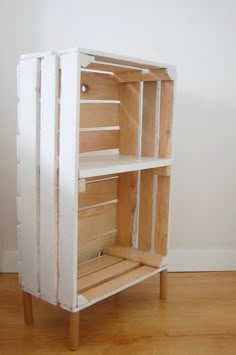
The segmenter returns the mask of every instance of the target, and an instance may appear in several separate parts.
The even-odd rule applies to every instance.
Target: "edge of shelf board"
[[[86,178],[96,176],[106,175],[110,174],[128,172],[142,170],[167,166],[169,166],[172,164],[171,159],[166,159],[160,158],[160,159],[148,157],[143,157],[120,155],[112,155],[106,156],[102,156],[90,157],[80,157],[80,163],[79,178]]]

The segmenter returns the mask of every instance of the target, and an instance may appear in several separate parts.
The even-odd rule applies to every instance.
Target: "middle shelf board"
[[[87,178],[97,176],[112,174],[142,170],[155,168],[167,166],[171,166],[171,159],[167,159],[152,157],[144,157],[127,155],[119,154],[114,155],[104,155],[96,156],[80,157],[79,166],[79,178]]]

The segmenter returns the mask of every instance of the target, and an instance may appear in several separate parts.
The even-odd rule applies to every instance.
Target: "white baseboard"
[[[174,272],[181,271],[179,272],[202,271],[236,271],[236,249],[213,250],[211,249],[207,250],[175,249],[170,249],[168,257],[168,270]],[[18,272],[18,254],[17,250],[5,250],[0,253],[0,272],[5,273],[11,273]]]
[[[176,272],[178,271],[182,272],[186,271],[190,272],[191,271],[236,271],[236,249],[208,249],[210,250],[202,249],[195,250],[189,249],[170,249],[168,256],[168,270]]]

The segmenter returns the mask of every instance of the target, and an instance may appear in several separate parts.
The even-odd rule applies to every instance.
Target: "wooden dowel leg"
[[[163,270],[160,274],[160,299],[162,300],[166,300],[167,298],[167,279],[168,273],[167,269],[165,270]]]
[[[23,297],[24,315],[25,324],[28,325],[32,325],[33,321],[32,304],[32,299],[30,294],[24,291],[22,291]]]
[[[69,319],[69,346],[70,350],[77,350],[79,346],[79,312],[70,312]]]

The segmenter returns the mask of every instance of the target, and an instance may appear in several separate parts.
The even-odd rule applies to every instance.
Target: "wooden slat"
[[[96,131],[84,132],[80,132],[80,153],[94,151],[99,150],[114,149],[119,147],[119,131],[117,130],[105,130],[103,131]]]
[[[107,268],[107,267],[120,262],[124,259],[116,257],[114,257],[109,255],[105,255],[95,259],[88,262],[83,263],[78,265],[78,276],[79,280],[80,278],[95,272],[102,269]]]
[[[80,95],[81,99],[85,99],[108,100],[119,100],[120,98],[120,85],[117,81],[112,75],[106,74],[83,72],[81,72],[81,86],[84,85],[88,88],[86,92],[82,92],[82,90]]]
[[[129,172],[127,173],[120,174],[118,181],[118,196],[117,219],[117,243],[123,246],[131,246],[132,244],[133,227],[134,219],[134,215],[137,202],[137,172]]]
[[[39,244],[40,250],[40,289],[41,297],[51,303],[57,304],[58,296],[58,272],[57,268],[58,262],[57,256],[58,250],[57,210],[57,146],[58,116],[57,114],[58,106],[57,96],[58,92],[57,81],[58,67],[57,58],[54,54],[43,59],[42,58],[41,75],[41,108],[40,131],[41,136],[40,147],[40,240]]]
[[[118,178],[118,174],[107,174],[109,175],[104,175],[98,176],[94,175],[93,177],[86,178],[86,183],[92,183],[99,180],[102,180],[105,179],[103,180],[114,179],[112,178],[116,179]]]
[[[140,88],[138,83],[134,83],[132,84],[122,84],[121,87],[120,117],[120,140],[119,145],[121,154],[125,154],[136,155],[138,154],[138,140],[139,118],[139,104]]]
[[[158,117],[157,112],[158,109],[157,104],[157,96],[159,93],[158,86],[158,82],[147,82],[143,84],[143,106],[142,129],[142,156],[146,156],[153,157],[157,156],[158,152],[158,148],[157,144],[158,138],[158,125],[157,121]]]
[[[87,184],[86,187],[86,192],[82,193],[79,194],[79,208],[97,204],[113,200],[117,198],[117,179],[111,179],[109,180],[103,180],[92,183]]]
[[[96,258],[102,251],[102,254],[106,254],[111,246],[115,244],[116,242],[116,237],[117,233],[116,232],[112,232],[107,234],[106,234],[95,239],[90,240],[81,242],[79,242],[78,249],[78,262],[80,263]]]
[[[155,241],[155,248],[156,252],[166,255],[167,251],[168,228],[169,206],[170,183],[170,176],[158,176],[157,202],[156,217]]]
[[[119,124],[119,104],[113,103],[84,103],[80,105],[80,128],[95,127],[114,126],[118,126]]]
[[[170,75],[166,69],[157,69],[155,70],[144,71],[140,70],[135,70],[123,72],[122,73],[116,72],[115,71],[114,76],[119,82],[126,83],[136,82],[145,81],[153,82],[159,80],[170,80],[172,79]]]
[[[140,184],[140,193],[139,216],[139,224],[138,243],[138,247],[143,250],[151,250],[152,230],[153,222],[152,224],[153,214],[152,212],[153,208],[153,198],[157,198],[152,194],[154,193],[153,186],[153,169],[148,169],[150,170],[145,170],[141,171]]]
[[[61,71],[62,69],[61,83],[60,139],[59,174],[59,232],[59,302],[64,306],[71,308],[76,307],[78,298],[77,295],[77,252],[78,230],[78,176],[79,126],[78,98],[80,89],[78,84],[80,81],[79,59],[78,52],[72,53],[61,56]]]
[[[21,248],[20,252],[21,256],[21,280],[23,288],[33,294],[38,295],[39,291],[39,259],[38,255],[39,221],[39,171],[38,167],[39,153],[39,114],[40,62],[37,58],[20,60],[19,71],[20,80],[19,87],[20,95],[19,110],[20,154],[20,196],[20,220],[21,230],[19,247]]]
[[[140,282],[139,281],[139,280],[155,271],[155,269],[151,267],[145,266],[139,268],[125,274],[107,282],[101,285],[95,287],[91,289],[84,292],[83,291],[83,296],[85,296],[88,301],[91,301],[100,298],[110,293],[116,293],[113,291],[115,291],[124,286],[129,287],[129,283],[130,284],[134,281]]]
[[[163,81],[161,84],[160,110],[160,123],[159,146],[159,158],[171,158],[171,145],[172,123],[173,104],[174,88],[174,81]]]
[[[87,276],[80,279],[79,278],[78,287],[78,292],[82,292],[88,289],[96,286],[121,275],[125,273],[135,269],[140,265],[139,263],[127,260],[125,260],[99,271],[93,273]]]
[[[85,240],[85,239],[98,236],[110,231],[116,230],[116,221],[117,207],[116,203],[111,203],[113,204],[109,204],[101,206],[90,208],[83,210],[79,211],[78,215],[79,223],[78,232],[80,241]]]
[[[108,254],[109,252],[109,255],[115,256],[138,262],[142,264],[158,268],[161,266],[163,259],[163,255],[159,254],[155,254],[152,252],[148,252],[140,250],[140,249],[128,247],[123,247],[115,245],[110,248]]]
[[[105,71],[115,73],[113,72],[117,73],[131,71],[137,71],[137,68],[133,67],[125,66],[113,65],[109,63],[105,64],[107,63],[91,62],[86,68],[86,69],[95,70]]]

